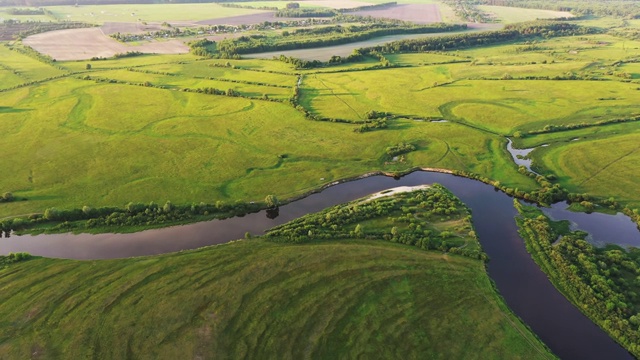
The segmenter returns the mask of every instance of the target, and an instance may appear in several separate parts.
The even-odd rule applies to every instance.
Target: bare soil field
[[[394,19],[413,22],[422,24],[429,23],[441,22],[442,18],[438,6],[435,4],[402,4],[382,9],[357,11],[350,14],[365,16],[370,16],[378,18],[385,18]]]
[[[347,9],[354,8],[362,6],[373,5],[373,3],[363,2],[351,0],[311,0],[307,1],[304,1],[304,4],[309,4],[314,6],[331,8],[338,9]]]
[[[109,35],[117,33],[128,34],[136,34],[145,33],[151,31],[156,31],[164,29],[160,23],[150,23],[146,24],[131,22],[106,22],[100,27],[105,35]]]
[[[23,43],[46,55],[50,56],[54,59],[61,61],[72,60],[85,60],[94,57],[110,57],[118,53],[125,53],[131,51],[137,51],[145,53],[170,54],[188,53],[189,47],[180,40],[156,41],[145,43],[141,45],[127,45],[120,43],[104,34],[100,28],[90,28],[88,29],[78,29],[54,31],[30,36],[23,40]]]

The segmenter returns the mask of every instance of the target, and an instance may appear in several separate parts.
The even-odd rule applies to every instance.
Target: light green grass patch
[[[243,96],[252,97],[260,97],[266,94],[270,97],[280,99],[285,99],[290,97],[293,89],[269,86],[264,86],[240,83],[193,78],[189,77],[142,73],[125,70],[111,70],[92,73],[92,76],[99,78],[114,79],[121,81],[129,82],[133,84],[141,84],[148,82],[154,86],[158,86],[173,90],[192,89],[214,88],[226,91],[232,89],[238,92]]]
[[[558,176],[560,183],[572,192],[584,192],[603,198],[607,198],[612,196],[636,208],[640,203],[635,195],[640,191],[640,182],[635,173],[640,166],[640,135],[635,131],[630,134],[623,134],[602,139],[584,140],[560,144],[539,150],[535,155],[534,161],[544,169],[552,172]]]
[[[384,54],[385,58],[394,65],[407,66],[413,65],[414,66],[435,64],[446,63],[456,61],[472,61],[469,59],[446,54],[424,53],[409,53],[405,54]]]
[[[27,80],[40,80],[65,74],[65,71],[60,70],[48,64],[42,62],[26,55],[20,53],[5,46],[0,46],[0,62],[5,69],[15,70],[18,76]]]
[[[225,67],[211,66],[220,62],[216,61],[196,61],[187,63],[154,65],[140,68],[140,70],[147,70],[172,73],[182,75],[186,77],[205,77],[209,78],[245,81],[275,85],[294,86],[297,78],[294,74],[289,75],[277,73],[260,72],[230,67]]]
[[[25,83],[26,81],[25,79],[14,73],[14,71],[5,69],[0,67],[0,89],[6,89]]]

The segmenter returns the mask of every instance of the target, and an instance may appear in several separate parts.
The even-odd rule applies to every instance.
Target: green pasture
[[[570,13],[538,9],[531,9],[501,6],[479,5],[477,8],[503,23],[515,23],[540,19],[547,19],[570,16]]]
[[[13,87],[22,84],[27,81],[19,75],[14,72],[13,69],[2,67],[0,70],[0,89],[5,89]]]
[[[468,76],[477,68],[482,68],[478,73],[486,75],[481,66],[471,66],[467,64],[454,64],[418,68],[406,68],[346,73],[307,75],[303,82],[302,103],[316,114],[332,118],[362,119],[369,110],[385,111],[404,116],[437,117],[460,121],[489,131],[507,135],[517,130],[541,129],[548,124],[562,124],[600,121],[611,118],[623,117],[640,111],[640,93],[637,85],[613,81],[590,82],[579,81],[525,80],[458,80],[453,73],[462,68]],[[390,84],[386,79],[395,79]]]
[[[58,65],[74,72],[85,72],[87,64],[91,65],[92,70],[104,70],[128,68],[131,67],[136,68],[144,66],[153,66],[153,65],[178,63],[188,61],[192,61],[199,58],[191,54],[185,54],[173,55],[175,54],[153,55],[146,54],[133,57],[128,57],[124,59],[83,60],[75,61],[59,62]]]
[[[227,357],[236,358],[244,356],[286,359],[311,358],[400,357],[545,359],[554,358],[497,296],[481,262],[458,256],[420,250],[407,246],[372,240],[348,240],[298,245],[276,244],[262,240],[250,240],[169,255],[105,261],[76,261],[39,258],[0,269],[0,285],[4,292],[0,310],[4,325],[0,329],[0,352],[10,358],[25,358],[37,351],[40,359],[97,357],[107,359],[128,357],[158,359]]]
[[[218,59],[213,61],[201,61],[165,64],[141,67],[140,70],[146,70],[169,73],[186,77],[201,77],[262,83],[279,86],[289,86],[293,87],[296,83],[297,77],[291,72],[292,68],[285,68],[290,75],[279,73],[260,72],[252,71],[254,69],[247,67],[237,68],[213,66],[215,64],[221,64]]]
[[[532,180],[519,174],[506,153],[503,138],[451,123],[434,123],[405,120],[393,121],[388,130],[359,134],[352,131],[358,126],[306,120],[303,115],[286,104],[120,84],[109,84],[67,78],[2,93],[4,106],[0,130],[4,135],[0,165],[14,176],[0,179],[1,188],[26,198],[30,201],[2,204],[0,212],[3,216],[42,211],[51,206],[68,207],[123,205],[131,201],[214,202],[218,200],[260,200],[270,193],[286,198],[339,179],[377,170],[407,169],[413,166],[432,166],[476,172],[522,189],[536,188]],[[384,149],[402,142],[416,143],[418,150],[407,155],[404,163],[389,163]],[[122,70],[122,74],[148,75]]]
[[[270,98],[285,100],[291,96],[293,91],[292,88],[286,88],[270,86],[264,86],[241,83],[229,82],[178,76],[173,76],[149,73],[144,73],[125,70],[110,70],[92,73],[91,75],[101,79],[116,79],[114,80],[129,82],[133,84],[140,84],[148,82],[154,86],[159,86],[168,89],[175,90],[209,88],[214,88],[226,91],[229,89],[239,92],[242,96],[251,97],[261,97],[266,94]]]
[[[66,72],[26,55],[20,53],[5,46],[0,46],[0,65],[4,70],[15,71],[17,76],[23,79],[22,83],[30,81],[36,81],[57,76],[64,75]],[[13,79],[8,79],[12,82],[7,83],[1,82],[0,85],[1,88],[9,88],[9,84],[14,84],[18,81],[14,76]]]
[[[621,133],[604,138],[590,139],[582,139],[566,143],[560,143],[538,150],[534,154],[534,163],[544,171],[550,171],[557,176],[560,183],[570,191],[580,193],[584,192],[602,198],[612,197],[635,208],[640,205],[637,195],[640,191],[640,182],[637,175],[637,171],[640,167],[640,134],[636,123],[635,128]]]
[[[126,22],[149,21],[161,22],[166,21],[195,21],[251,14],[258,12],[260,10],[230,8],[210,3],[194,4],[134,4],[100,5],[62,6],[47,7],[58,20],[77,21],[100,24],[107,22]]]

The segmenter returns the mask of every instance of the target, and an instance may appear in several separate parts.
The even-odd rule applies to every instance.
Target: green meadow
[[[619,62],[639,55],[640,42],[603,34],[545,39],[444,52],[384,54],[391,67],[376,69],[377,59],[303,71],[278,60],[209,60],[190,55],[150,55],[108,60],[46,63],[36,57],[0,46],[0,72],[5,90],[0,93],[4,154],[0,166],[16,176],[0,178],[0,189],[29,200],[0,205],[0,217],[39,212],[51,207],[122,206],[129,202],[172,202],[259,201],[269,193],[284,199],[305,193],[328,183],[374,171],[400,172],[417,167],[434,167],[473,173],[519,191],[534,191],[540,186],[531,178],[520,173],[505,148],[505,136],[520,135],[515,146],[535,146],[552,140],[556,145],[533,153],[535,167],[544,174],[555,175],[561,185],[572,192],[588,192],[603,198],[619,196],[624,205],[640,206],[637,177],[624,175],[625,191],[612,189],[623,172],[591,173],[597,169],[611,169],[609,156],[588,152],[589,145],[567,144],[578,130],[586,143],[597,133],[597,149],[619,125],[632,134],[637,128],[632,124],[604,125],[600,123],[639,115],[640,91],[635,79],[640,70],[634,62]],[[320,118],[361,122],[372,109],[393,114],[386,129],[362,133],[355,132],[361,125],[312,121],[300,109]],[[416,149],[394,162],[384,150],[400,143],[411,143]],[[580,123],[592,128],[533,135],[548,126],[568,126]],[[571,159],[591,158],[592,168],[566,170]],[[289,104],[300,74],[299,110]],[[210,87],[238,97],[196,93]],[[614,159],[630,152],[623,148],[611,150]],[[634,160],[636,152],[625,156],[625,160]],[[445,119],[447,123],[433,123],[432,119]],[[612,184],[603,187],[596,179]]]
[[[555,357],[510,311],[495,291],[481,260],[437,251],[421,250],[427,238],[477,252],[480,245],[471,230],[469,213],[460,202],[441,188],[435,188],[373,200],[360,200],[306,216],[274,229],[266,238],[246,240],[196,250],[158,256],[115,260],[81,261],[38,258],[8,265],[0,263],[0,285],[4,299],[0,304],[0,353],[10,358],[25,358],[36,352],[41,359],[94,357],[159,359],[192,358],[316,358],[399,357],[549,359]],[[300,226],[319,237],[293,244],[286,233],[297,232]],[[342,224],[329,229],[315,222],[329,217]],[[347,238],[331,236],[332,232],[346,234]],[[405,211],[410,211],[411,223],[407,224]],[[363,221],[357,217],[374,213]],[[415,246],[392,243],[402,241]]]

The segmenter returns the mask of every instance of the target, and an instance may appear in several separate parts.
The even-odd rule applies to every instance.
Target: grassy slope
[[[301,245],[279,245],[259,240],[241,242],[190,252],[149,258],[86,262],[46,259],[38,259],[10,267],[0,273],[0,287],[4,291],[0,311],[4,326],[0,326],[0,353],[9,358],[24,358],[37,351],[41,358],[79,358],[92,355],[102,358],[206,358],[269,357],[288,358],[421,357],[468,358],[542,358],[540,345],[518,322],[496,296],[480,261],[416,250],[403,246],[378,242],[354,241]]]

